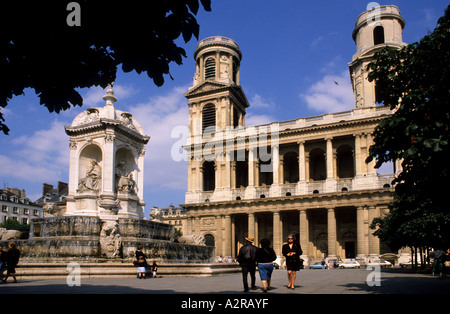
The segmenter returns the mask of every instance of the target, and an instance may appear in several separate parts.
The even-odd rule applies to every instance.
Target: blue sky
[[[200,27],[199,40],[210,36],[219,35],[231,38],[240,46],[243,56],[241,63],[241,84],[250,103],[246,118],[246,125],[254,125],[352,109],[354,104],[347,66],[356,50],[351,34],[357,18],[366,8],[370,1],[352,0],[322,0],[318,1],[284,0],[230,0],[224,1],[212,0],[212,12],[200,10],[197,17]],[[146,75],[119,72],[114,88],[117,99],[116,108],[133,114],[151,139],[146,147],[144,200],[146,204],[146,218],[152,206],[165,207],[184,203],[184,196],[187,186],[187,162],[176,162],[171,159],[171,147],[179,138],[171,138],[171,132],[174,127],[187,124],[188,118],[187,102],[183,95],[192,84],[195,68],[193,54],[198,42],[193,38],[187,45],[179,38],[178,43],[186,50],[187,56],[182,65],[171,64],[172,81],[168,76],[163,87],[156,87]],[[13,98],[3,112],[10,130],[10,136],[0,135],[0,188],[9,187],[25,189],[29,198],[34,201],[41,195],[43,182],[56,185],[60,181],[68,182],[69,162],[68,136],[64,133],[64,125],[70,125],[77,114],[93,106],[103,106],[104,89],[94,88],[79,90],[84,99],[84,105],[58,114],[49,112],[39,105],[39,100],[32,89],[26,90],[25,95]],[[417,41],[435,28],[438,19],[450,2],[442,0],[392,0],[388,1],[378,1],[379,5],[390,4],[397,5],[406,21],[403,37],[403,42],[410,43]]]

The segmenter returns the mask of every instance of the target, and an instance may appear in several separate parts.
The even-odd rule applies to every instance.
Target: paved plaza
[[[262,293],[261,282],[257,272],[257,290],[252,290],[247,293],[243,292],[241,273],[209,277],[170,277],[150,278],[143,280],[135,278],[81,278],[79,286],[68,286],[66,278],[56,279],[19,279],[15,284],[10,277],[7,283],[0,283],[0,294],[199,294],[203,295],[210,294],[239,294],[243,296],[255,296]],[[275,270],[272,277],[272,289],[263,295],[282,294],[395,294],[450,294],[450,277],[439,278],[430,274],[423,274],[408,272],[401,270],[383,270],[377,273],[364,269],[344,269],[316,270],[304,269],[298,273],[295,291],[287,288],[287,276],[285,270]]]

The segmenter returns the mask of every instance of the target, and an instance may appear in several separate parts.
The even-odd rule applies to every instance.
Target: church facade
[[[232,39],[220,36],[206,38],[199,43],[195,52],[196,70],[193,85],[184,96],[188,99],[190,136],[184,148],[188,153],[188,186],[183,206],[186,210],[186,234],[202,234],[208,243],[215,246],[215,256],[235,256],[249,234],[257,240],[269,238],[278,256],[288,234],[294,234],[302,247],[304,260],[351,258],[366,260],[389,252],[369,227],[373,219],[386,214],[393,197],[392,181],[395,175],[395,166],[391,175],[378,175],[373,163],[365,163],[373,139],[371,134],[381,120],[392,114],[391,110],[377,103],[377,87],[367,79],[366,65],[373,60],[374,53],[383,47],[388,46],[398,49],[406,45],[401,39],[405,22],[396,6],[381,6],[361,14],[357,19],[353,35],[357,51],[348,65],[355,98],[355,109],[347,111],[300,118],[251,127],[245,127],[245,114],[250,105],[240,84],[240,63],[243,55],[238,46]]]

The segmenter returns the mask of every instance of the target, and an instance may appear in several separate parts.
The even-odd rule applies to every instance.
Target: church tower
[[[374,60],[374,54],[381,49],[386,46],[396,49],[400,49],[407,44],[402,41],[402,35],[405,22],[400,13],[398,7],[391,5],[378,6],[370,7],[358,17],[352,36],[356,44],[357,52],[353,56],[352,61],[349,65],[350,74],[355,98],[355,104],[356,108],[372,107],[379,103],[377,96],[377,88],[375,82],[368,82],[368,76],[367,65]]]
[[[196,71],[193,82],[193,85],[185,95],[188,100],[189,110],[189,129],[191,135],[198,135],[206,133],[213,133],[220,130],[224,130],[229,127],[233,128],[245,126],[245,110],[249,105],[245,95],[240,85],[240,71],[239,71],[242,54],[237,44],[232,40],[228,38],[220,36],[205,38],[198,45],[195,51],[194,56],[196,63]]]
[[[200,41],[194,53],[194,57],[196,64],[196,70],[192,86],[184,96],[188,99],[189,113],[189,135],[187,140],[188,160],[188,190],[186,194],[186,202],[202,202],[211,199],[219,199],[228,195],[234,183],[230,176],[234,172],[235,162],[230,160],[235,156],[230,157],[229,153],[223,149],[223,140],[236,130],[245,129],[245,116],[249,103],[240,84],[240,65],[242,54],[239,47],[232,39],[221,36],[213,36]],[[212,149],[207,148],[212,145]]]

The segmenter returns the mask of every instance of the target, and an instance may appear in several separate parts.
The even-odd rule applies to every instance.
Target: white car
[[[389,262],[384,260],[375,260],[377,261],[370,262],[366,265],[369,266],[379,266],[381,268],[389,268],[393,266],[392,263]]]
[[[344,262],[339,264],[339,268],[360,268],[360,264],[356,261],[346,261],[348,262]]]

